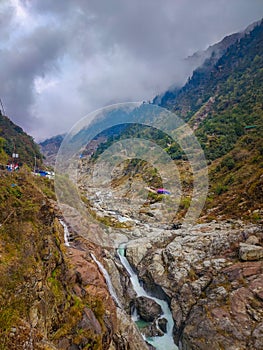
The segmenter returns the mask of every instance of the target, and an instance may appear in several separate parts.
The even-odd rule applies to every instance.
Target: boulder
[[[136,308],[138,313],[143,320],[147,322],[152,322],[161,315],[162,311],[161,306],[153,300],[149,298],[141,296],[141,297],[136,298],[135,303]]]
[[[163,317],[159,319],[158,320],[158,325],[162,332],[163,331],[165,334],[167,331],[167,325],[168,321]]]
[[[263,247],[245,243],[240,243],[239,254],[240,259],[244,261],[250,261],[259,260],[263,258]]]
[[[157,326],[155,322],[141,329],[141,331],[144,335],[144,336],[148,338],[151,337],[156,337],[163,336],[164,334]]]
[[[86,307],[85,306],[82,318],[83,319],[79,322],[78,327],[79,329],[90,330],[91,330],[96,334],[100,334],[102,330],[100,324],[96,318],[92,310]]]
[[[257,236],[253,235],[251,235],[246,241],[245,243],[248,244],[253,245],[257,245],[259,244],[259,240]]]

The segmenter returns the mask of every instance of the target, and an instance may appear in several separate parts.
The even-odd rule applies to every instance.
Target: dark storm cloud
[[[1,37],[0,48],[3,44],[7,43],[10,37],[12,28],[12,23],[14,15],[14,9],[13,7],[9,5],[7,1],[3,1],[2,3],[2,7],[0,7],[0,29]]]
[[[92,0],[46,1],[38,0],[33,2],[27,1],[31,9],[39,13],[52,14],[61,18],[72,28],[72,40],[79,26],[83,30],[82,24],[86,25],[86,30],[95,30],[100,35],[100,39],[104,49],[115,44],[122,46],[137,55],[152,59],[178,50],[178,56],[183,52],[203,48],[212,43],[211,38],[218,41],[224,35],[243,28],[261,15],[263,8],[263,4],[261,0],[250,1],[246,0],[189,0],[114,0],[102,1]],[[81,34],[85,39],[85,31]]]
[[[8,112],[11,113],[12,119],[28,128],[34,120],[30,113],[30,107],[34,101],[34,79],[38,76],[45,76],[46,72],[51,71],[56,71],[58,68],[57,60],[65,43],[64,39],[59,31],[51,28],[38,28],[29,36],[21,39],[18,46],[0,50],[0,59],[1,63],[0,67],[1,91],[1,95],[4,96],[4,102],[7,107]]]
[[[7,105],[8,113],[14,120],[38,136],[50,135],[67,130],[73,123],[88,112],[112,102],[148,99],[161,92],[173,83],[182,84],[191,72],[189,67],[185,64],[185,57],[218,41],[228,34],[243,29],[252,22],[260,18],[263,8],[263,0],[136,0],[132,1],[124,0],[69,0],[65,1],[41,0],[10,0],[11,6],[5,8],[7,16],[0,24],[0,28],[13,25],[13,11],[17,10],[16,20],[18,24],[17,30],[13,29],[8,47],[2,47],[1,56],[0,79],[6,83],[1,88],[1,96]],[[32,21],[32,28],[26,21]],[[43,128],[39,130],[40,121]]]

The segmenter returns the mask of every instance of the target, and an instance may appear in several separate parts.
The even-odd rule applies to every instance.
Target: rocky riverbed
[[[174,321],[174,328],[173,333],[175,342],[182,350],[195,349],[262,349],[263,339],[263,264],[262,229],[260,225],[245,224],[240,221],[227,221],[204,223],[189,227],[179,226],[174,229],[159,220],[161,203],[148,207],[146,212],[136,212],[136,207],[131,211],[124,205],[109,211],[109,202],[116,202],[116,194],[97,191],[93,197],[95,203],[93,208],[102,218],[104,214],[111,218],[114,223],[128,222],[130,229],[127,234],[128,240],[126,254],[127,258],[143,283],[146,290],[153,295],[164,298],[169,302]],[[106,256],[104,261],[111,276],[117,292],[122,300],[127,313],[132,313],[132,305],[142,305],[137,301],[126,271],[121,265],[114,249],[104,250]],[[145,314],[145,307],[148,303],[144,303],[140,314]],[[150,332],[154,332],[154,328],[150,327]]]
[[[207,224],[202,224],[186,229],[182,228],[176,231],[174,238],[167,245],[162,237],[147,241],[143,238],[127,248],[127,257],[138,272],[140,277],[153,293],[158,285],[170,299],[173,316],[175,323],[174,333],[175,339],[182,349],[262,349],[263,339],[263,295],[262,228],[252,225],[244,225],[239,222],[214,222]]]

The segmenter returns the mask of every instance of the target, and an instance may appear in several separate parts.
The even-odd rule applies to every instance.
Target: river
[[[133,270],[126,257],[125,256],[125,244],[122,244],[117,251],[121,262],[130,276],[130,280],[137,297],[143,296],[153,300],[160,305],[163,313],[160,317],[164,317],[167,321],[167,332],[162,336],[150,337],[146,338],[146,341],[153,346],[158,350],[176,350],[179,348],[175,344],[173,338],[173,331],[174,323],[170,308],[167,301],[156,298],[147,293],[140,283],[137,274]],[[136,320],[136,309],[132,319]]]
[[[154,297],[147,293],[140,283],[137,274],[133,270],[126,257],[125,256],[125,244],[121,244],[117,251],[119,258],[122,264],[130,276],[130,280],[137,297],[143,296],[153,300],[160,305],[162,310],[162,315],[159,317],[164,317],[167,321],[167,329],[166,333],[162,336],[148,337],[146,339],[143,334],[143,338],[157,350],[177,350],[178,348],[175,344],[173,338],[173,331],[174,323],[172,315],[167,301]],[[98,266],[100,270],[104,276],[110,293],[113,299],[118,307],[123,308],[119,300],[112,284],[111,279],[107,271],[101,263],[95,256],[92,252],[91,257]],[[65,245],[69,247],[70,245],[69,241],[70,235],[68,228],[64,221],[60,219],[60,223],[61,223],[64,229],[64,237]],[[135,322],[138,321],[138,317],[136,309],[135,309],[131,319]]]

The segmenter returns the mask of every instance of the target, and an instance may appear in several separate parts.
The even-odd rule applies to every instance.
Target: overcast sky
[[[263,11],[263,0],[55,0],[0,0],[0,93],[7,115],[16,123],[38,140],[68,131],[75,122],[93,110],[117,102],[149,100],[175,83],[182,84],[190,72],[184,58],[221,40],[225,35],[242,30],[248,25],[262,17]]]

